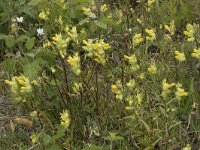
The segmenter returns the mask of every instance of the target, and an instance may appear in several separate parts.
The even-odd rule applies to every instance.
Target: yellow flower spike
[[[137,64],[137,59],[135,55],[134,54],[130,56],[124,55],[125,60],[127,60],[129,62],[131,71],[135,71],[139,69],[139,66]]]
[[[82,46],[83,49],[89,53],[85,54],[89,57],[94,57],[94,60],[99,63],[103,65],[106,63],[106,55],[105,50],[107,50],[111,48],[111,46],[107,43],[105,43],[103,39],[97,40],[96,40],[95,44],[93,39],[88,39],[88,41],[84,40],[83,39],[83,44],[85,44],[85,46]]]
[[[152,66],[148,67],[148,72],[151,74],[155,74],[157,71],[157,69],[155,65],[150,65]]]
[[[122,100],[123,98],[122,89],[122,85],[120,80],[117,80],[115,84],[111,85],[111,89],[113,93],[114,93],[117,100]]]
[[[139,18],[138,17],[136,21],[140,24],[142,24],[142,20]]]
[[[175,27],[174,20],[170,23],[170,26],[166,25],[164,25],[164,28],[172,35],[174,35],[175,31]]]
[[[73,40],[77,43],[78,43],[77,39],[78,35],[76,26],[72,27],[71,31],[70,29],[69,32],[66,33],[71,37],[72,41]]]
[[[144,37],[143,39],[141,34],[135,34],[132,39],[133,47],[137,46],[138,45],[144,41]]]
[[[79,53],[75,53],[75,55],[71,56],[68,57],[67,61],[70,65],[72,69],[73,72],[77,75],[79,75],[81,73],[80,64],[80,58],[78,54]]]
[[[66,25],[65,30],[66,33],[70,32],[69,31],[69,27],[70,26]]]
[[[14,83],[12,81],[6,80],[5,79],[5,83],[9,85],[12,85]]]
[[[174,83],[169,84],[169,83],[166,82],[166,80],[165,78],[162,82],[162,97],[165,98],[166,98],[169,93],[171,92],[170,89],[175,86],[177,85]]]
[[[188,38],[187,41],[189,42],[193,42],[195,40],[195,36],[196,32],[199,27],[199,25],[195,24],[191,25],[193,24],[187,24],[186,28],[186,32],[185,30],[184,33]]]
[[[135,87],[135,81],[136,80],[132,79],[128,81],[130,82],[127,83],[127,87],[129,87],[131,89]]]
[[[66,110],[65,110],[59,115],[61,115],[60,119],[61,117],[61,125],[64,129],[68,129],[69,125],[70,125],[70,121],[69,112]]]
[[[105,4],[101,6],[100,9],[102,12],[106,12],[107,10],[107,5]]]
[[[39,13],[38,18],[44,20],[48,19],[47,18],[47,15],[44,11],[43,9],[41,13]]]
[[[182,52],[176,51],[175,52],[175,58],[179,61],[185,61],[186,60],[184,52],[180,53]]]
[[[145,31],[148,35],[147,37],[146,35],[146,40],[152,41],[156,39],[156,35],[154,31],[154,29],[145,29]]]
[[[177,99],[180,100],[181,100],[181,97],[185,97],[188,96],[188,93],[182,88],[182,84],[178,83],[176,86],[176,90],[175,94]]]
[[[35,144],[38,142],[38,138],[37,138],[36,134],[32,134],[31,137],[32,143]]]
[[[195,58],[200,59],[200,48],[198,49],[194,49],[192,54],[190,55]]]

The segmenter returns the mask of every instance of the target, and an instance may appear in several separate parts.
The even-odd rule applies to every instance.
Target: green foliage
[[[126,149],[181,149],[187,146],[197,150],[200,146],[199,141],[200,131],[199,107],[200,89],[199,66],[200,53],[199,0],[177,0],[171,1],[165,0],[145,1],[147,0],[134,1],[128,0],[124,1],[120,0],[116,1],[78,0],[1,0],[0,5],[0,57],[1,81],[0,88],[6,89],[6,94],[14,101],[13,105],[21,109],[27,118],[18,123],[13,117],[12,133],[7,133],[0,142],[7,143],[11,134],[10,140],[14,140],[17,146],[11,146],[17,149],[45,149],[50,150],[73,149],[93,150]],[[24,126],[30,130],[23,131]],[[33,123],[32,127],[29,122]]]

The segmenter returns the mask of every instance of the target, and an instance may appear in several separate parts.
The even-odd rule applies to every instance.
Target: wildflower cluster
[[[177,84],[173,83],[170,84],[166,82],[166,80],[165,78],[162,82],[162,97],[164,98],[168,97],[166,96],[172,91],[170,89],[176,85]]]
[[[65,30],[72,40],[76,42],[78,45],[78,39],[77,41],[78,35],[76,26],[75,26],[73,27],[72,28],[70,31],[67,31],[67,29]]]
[[[185,61],[186,60],[184,52],[180,53],[182,52],[176,51],[175,52],[175,58],[179,61]]]
[[[112,92],[117,96],[115,96],[117,100],[122,100],[123,96],[123,88],[120,80],[117,80],[116,83],[111,86],[111,88]]]
[[[144,41],[144,37],[143,39],[141,34],[135,34],[132,39],[133,47],[137,46]]]
[[[68,64],[69,63],[71,67],[73,72],[77,75],[79,75],[81,73],[80,64],[80,58],[78,54],[78,52],[76,52],[73,56],[69,56],[67,60]]]
[[[193,24],[187,24],[186,28],[186,32],[185,30],[184,33],[188,38],[187,41],[189,42],[193,42],[195,40],[195,36],[196,32],[199,27],[199,25],[195,24],[191,25]]]
[[[61,118],[60,116],[61,120],[61,125],[64,129],[68,129],[69,125],[70,125],[70,121],[69,112],[66,110],[64,110],[61,114]]]
[[[56,46],[58,50],[61,57],[64,58],[66,55],[66,48],[67,48],[70,41],[70,38],[63,39],[62,34],[56,34],[53,38],[52,36],[53,42]]]
[[[15,100],[19,101],[23,100],[25,101],[24,97],[22,96],[26,94],[26,93],[30,93],[32,91],[32,87],[30,81],[27,77],[23,76],[14,76],[11,81],[7,80],[5,80],[5,83],[11,86],[11,90],[13,95],[14,95]]]
[[[93,57],[95,61],[103,65],[106,63],[106,55],[105,50],[107,50],[111,48],[111,46],[107,43],[105,43],[103,39],[97,40],[96,39],[95,44],[93,39],[88,39],[88,41],[84,40],[83,39],[83,44],[84,44],[86,45],[82,47],[82,48],[89,53],[85,54],[89,57]]]
[[[182,84],[178,83],[177,85],[176,83],[176,90],[175,94],[177,99],[180,100],[181,100],[181,96],[182,97],[188,96],[188,93],[182,88]]]
[[[154,29],[145,29],[146,34],[147,32],[146,40],[150,41],[154,41],[156,39],[156,35]]]
[[[156,64],[152,65],[149,67],[148,68],[148,72],[151,74],[155,74],[157,71],[157,69],[155,65]]]
[[[171,34],[169,35],[174,35],[175,33],[175,27],[174,20],[170,23],[169,27],[168,25],[164,25],[164,28]]]
[[[188,93],[182,88],[182,84],[178,83],[177,84],[173,83],[170,84],[166,82],[166,79],[164,79],[162,83],[162,96],[163,98],[167,98],[168,94],[172,91],[170,90],[172,87],[176,87],[176,89],[175,93],[176,99],[181,100],[181,96],[182,97],[188,96]]]
[[[135,55],[134,54],[130,56],[124,55],[125,60],[127,60],[130,65],[130,70],[134,72],[135,71],[139,69],[139,67],[137,63],[137,59]]]
[[[49,11],[50,10],[45,11],[43,10],[39,13],[38,18],[42,20],[47,20],[48,19]]]
[[[200,59],[200,48],[198,49],[194,49],[192,54],[190,55],[195,58]]]

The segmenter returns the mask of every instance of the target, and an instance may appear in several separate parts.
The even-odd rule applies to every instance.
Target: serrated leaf
[[[98,27],[105,29],[107,29],[107,24],[100,21],[97,21],[96,24]]]
[[[15,40],[14,37],[10,36],[7,36],[5,39],[5,43],[8,48],[12,48],[15,44]]]
[[[29,38],[26,43],[25,45],[28,50],[32,49],[34,45],[35,39],[35,37],[31,37],[33,38]]]
[[[11,73],[16,69],[16,66],[17,60],[13,59],[6,59],[2,64],[3,68],[7,71]]]
[[[36,61],[34,62],[29,64],[24,67],[24,75],[26,76],[31,80],[36,79],[34,78],[38,78],[37,77],[38,72],[42,69],[41,68],[39,65],[38,61]]]
[[[24,35],[21,35],[16,41],[16,43],[26,40],[28,37]]]

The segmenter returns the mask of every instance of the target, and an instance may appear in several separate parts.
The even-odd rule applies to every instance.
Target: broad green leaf
[[[6,46],[9,48],[11,48],[15,45],[15,41],[14,37],[10,36],[7,36],[5,39]]]
[[[34,62],[29,64],[24,67],[24,75],[26,76],[31,80],[35,79],[36,77],[37,79],[37,75],[38,73],[41,69],[40,65],[39,67],[39,62],[37,61]]]
[[[35,37],[31,37],[33,38],[29,38],[26,43],[25,45],[28,50],[32,49],[34,45],[35,39]]]
[[[98,27],[105,29],[107,29],[107,24],[100,21],[97,21],[96,24]]]

